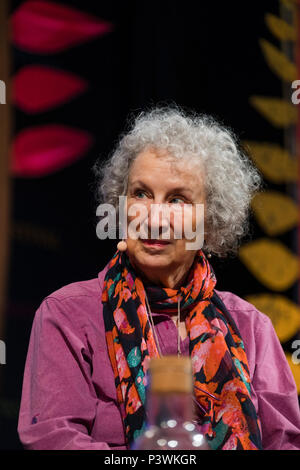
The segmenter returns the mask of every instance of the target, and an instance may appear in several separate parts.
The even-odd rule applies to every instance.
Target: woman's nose
[[[148,229],[153,239],[162,237],[166,239],[170,238],[170,209],[166,203],[160,202],[153,202],[150,206],[148,213]]]

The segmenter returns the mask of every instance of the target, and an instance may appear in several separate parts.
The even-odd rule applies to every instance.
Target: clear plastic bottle
[[[192,372],[191,361],[189,357],[165,356],[166,357],[151,359],[149,370],[150,383],[147,389],[147,399],[146,403],[147,415],[147,425],[145,431],[134,443],[130,449],[137,450],[211,450],[204,436],[194,423],[194,406],[192,397],[193,387]]]

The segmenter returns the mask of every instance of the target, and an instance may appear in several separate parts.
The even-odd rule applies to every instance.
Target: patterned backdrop
[[[217,276],[219,290],[230,290],[249,301],[271,318],[295,378],[300,396],[300,366],[295,359],[295,341],[300,340],[298,143],[300,135],[299,106],[292,102],[293,84],[299,75],[298,51],[299,33],[297,27],[299,12],[296,0],[272,0],[254,3],[248,8],[241,2],[219,2],[218,7],[207,2],[192,2],[188,7],[178,1],[150,2],[94,1],[2,0],[1,12],[2,32],[9,25],[7,55],[1,54],[1,79],[7,82],[7,101],[1,105],[1,120],[8,130],[1,126],[1,144],[9,140],[8,149],[1,163],[1,192],[0,277],[1,309],[0,338],[6,344],[6,362],[0,365],[1,380],[0,399],[0,449],[21,448],[16,429],[24,366],[32,322],[36,310],[45,296],[68,283],[95,277],[115,251],[116,242],[96,238],[96,208],[92,167],[97,158],[105,158],[112,149],[120,133],[124,130],[128,113],[138,111],[156,103],[165,104],[174,102],[189,109],[211,114],[235,130],[264,177],[264,190],[253,199],[251,217],[251,234],[244,242],[237,258],[211,260]]]

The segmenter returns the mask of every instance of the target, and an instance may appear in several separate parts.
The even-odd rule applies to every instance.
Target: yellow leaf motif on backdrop
[[[266,234],[270,236],[279,235],[293,228],[298,223],[299,217],[298,207],[292,199],[288,196],[279,192],[271,190],[267,192],[256,194],[252,201],[252,208],[259,224],[263,229]]]
[[[261,38],[260,43],[263,53],[268,64],[272,71],[283,80],[289,82],[296,80],[297,76],[297,72],[296,65],[289,60],[285,55],[285,54],[269,42]]]
[[[286,297],[279,294],[264,293],[260,294],[247,296],[246,300],[255,306],[260,311],[268,316],[269,316],[276,331],[278,337],[281,343],[288,341],[291,338],[300,330],[300,307]]]
[[[243,245],[239,251],[239,256],[241,260],[250,272],[264,285],[268,288],[275,291],[283,291],[291,287],[297,280],[299,273],[299,259],[279,241],[265,238],[266,239],[259,239]]]
[[[245,141],[244,144],[247,150],[249,149],[250,156],[259,170],[263,173],[264,177],[276,184],[281,184],[293,182],[297,182],[298,178],[298,170],[297,159],[291,155],[288,151],[276,144],[263,142]]]
[[[274,126],[280,128],[285,128],[297,123],[297,119],[298,115],[297,106],[295,106],[288,101],[280,98],[275,98],[256,96],[252,96],[249,100],[251,105],[265,118]]]
[[[297,33],[295,28],[288,23],[282,19],[268,12],[265,16],[266,23],[272,33],[279,39],[283,41],[295,41],[297,37]]]
[[[299,0],[281,0],[281,3],[287,7],[291,9],[294,9],[295,8],[298,1]]]
[[[296,384],[297,388],[298,395],[300,395],[300,364],[295,364],[292,359],[292,354],[286,352],[285,354],[292,373]]]

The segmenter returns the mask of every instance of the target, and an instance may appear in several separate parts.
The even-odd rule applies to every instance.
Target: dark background
[[[177,104],[202,113],[209,113],[234,129],[242,140],[267,141],[282,144],[283,132],[273,127],[250,106],[249,99],[251,95],[282,96],[282,83],[268,68],[259,45],[259,38],[266,38],[277,46],[277,41],[268,30],[264,18],[267,11],[278,15],[280,3],[274,0],[249,2],[149,1],[91,1],[67,0],[59,3],[74,7],[111,22],[115,28],[112,32],[58,54],[44,56],[26,53],[12,46],[13,74],[22,66],[35,63],[48,65],[75,73],[89,82],[88,91],[68,103],[44,114],[28,115],[15,108],[15,135],[23,128],[44,123],[56,122],[88,130],[94,137],[94,144],[90,151],[74,164],[42,178],[13,178],[13,224],[24,223],[42,228],[53,235],[57,243],[46,245],[29,237],[19,237],[12,231],[8,298],[5,337],[7,348],[6,365],[1,367],[4,380],[0,403],[0,449],[21,449],[16,430],[24,367],[32,321],[36,310],[45,296],[66,284],[95,277],[116,250],[116,241],[99,241],[96,236],[96,204],[94,194],[95,187],[92,167],[97,158],[106,158],[114,147],[120,133],[124,131],[128,114],[137,112],[155,104]],[[230,290],[241,296],[266,291],[237,258],[218,261],[213,257],[211,261],[217,276],[219,290]],[[292,230],[280,238],[289,246],[294,246],[296,233]],[[251,221],[253,239],[264,235],[252,216]],[[296,287],[286,291],[285,295],[296,301]],[[21,2],[14,1],[11,8],[13,12]]]

